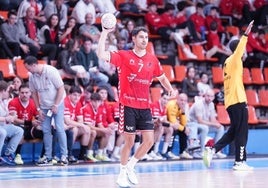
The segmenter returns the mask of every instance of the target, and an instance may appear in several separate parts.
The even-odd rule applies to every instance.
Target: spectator
[[[72,14],[71,16],[75,18],[80,25],[85,23],[85,17],[87,13],[91,13],[93,18],[92,19],[92,24],[94,24],[96,20],[96,12],[95,7],[92,1],[94,0],[80,0],[78,2],[73,9]]]
[[[14,77],[14,78],[11,85],[9,85],[10,98],[14,98],[19,96],[19,89],[20,87],[23,83],[24,82],[23,79],[18,76]]]
[[[23,0],[20,5],[18,9],[18,19],[25,17],[26,17],[27,13],[29,7],[32,7],[35,11],[33,17],[34,20],[44,23],[46,22],[46,19],[44,15],[44,12],[42,11],[43,7],[42,3],[41,3],[36,0]]]
[[[113,0],[93,0],[93,2],[96,6],[96,9],[99,10],[95,12],[99,12],[101,14],[107,13],[111,13],[115,15],[116,16],[118,16],[119,12],[120,11],[117,11],[114,3]]]
[[[8,47],[11,52],[10,58],[17,59],[19,59],[20,56],[25,54],[28,55],[37,55],[37,49],[32,44],[28,43],[27,39],[28,38],[21,33],[17,31],[19,31],[19,27],[17,23],[16,22],[17,17],[16,12],[12,11],[9,11],[8,14],[8,18],[7,22],[3,23],[1,27],[3,35],[4,40],[5,39],[7,47]]]
[[[180,30],[178,33],[176,30],[177,25],[176,22],[176,18],[172,15],[174,15],[175,6],[171,4],[167,4],[165,7],[165,12],[161,15],[160,16],[157,12],[157,7],[155,3],[149,5],[149,10],[147,14],[146,12],[145,19],[149,27],[151,33],[155,33],[161,35],[162,38],[167,41],[172,40],[176,41],[177,45],[180,45],[188,58],[196,59],[197,57],[188,49],[190,48],[186,48],[184,44],[183,37],[188,34],[188,29]]]
[[[92,40],[93,44],[92,48],[94,51],[97,47],[97,44],[100,36],[100,32],[98,28],[94,25],[93,24],[93,17],[92,13],[87,13],[85,16],[85,23],[82,25],[81,25],[79,29],[79,33],[82,37],[89,38]]]
[[[67,22],[67,24],[66,24],[64,29],[60,31],[59,36],[59,38],[61,45],[62,48],[65,48],[65,46],[68,41],[68,40],[73,39],[78,36],[78,27],[76,19],[74,17],[70,17]]]
[[[26,16],[22,18],[18,21],[18,25],[19,25],[18,29],[21,33],[21,35],[25,37],[25,42],[31,45],[31,48],[35,50],[33,50],[35,54],[33,56],[37,57],[38,50],[42,52],[44,56],[48,56],[48,64],[50,64],[51,60],[55,60],[57,50],[57,46],[54,44],[39,44],[39,38],[38,34],[40,27],[41,29],[41,25],[40,23],[35,21],[34,17],[35,13],[35,9],[31,6],[27,9]]]
[[[82,93],[82,92],[79,86],[71,86],[69,93],[67,97],[65,97],[64,102],[65,109],[64,110],[64,122],[66,126],[66,130],[65,130],[67,137],[68,157],[68,161],[71,163],[76,163],[77,161],[72,152],[73,148],[73,143],[77,140],[79,140],[81,146],[80,149],[79,159],[86,160],[84,161],[88,161],[91,160],[87,157],[86,153],[89,142],[90,136],[90,131],[91,133],[90,127],[86,126],[80,122],[78,122],[77,116],[81,115],[80,114],[80,110],[82,107],[82,105],[79,100]]]
[[[62,77],[66,77],[73,78],[75,79],[75,83],[77,84],[81,83],[82,86],[86,86],[89,82],[89,75],[83,65],[82,59],[79,53],[79,38],[74,38],[76,39],[71,39],[67,42],[66,47],[66,49],[60,52],[57,62],[57,68],[60,69],[60,73]]]
[[[188,96],[189,102],[193,102],[195,96],[199,96],[199,92],[197,87],[197,83],[195,71],[196,71],[194,67],[190,66],[191,67],[188,67],[186,72],[186,76],[182,82],[182,93],[184,93]]]
[[[211,86],[209,84],[209,78],[207,73],[203,72],[201,72],[199,78],[200,76],[200,80],[197,84],[197,86],[199,93],[200,96],[203,96],[207,90],[211,88]]]
[[[0,81],[0,103],[1,101],[0,110],[0,145],[1,161],[9,165],[15,165],[14,159],[14,155],[17,148],[23,136],[23,131],[20,127],[16,126],[12,123],[14,123],[15,116],[9,113],[8,108],[8,98],[9,100],[8,84],[4,81]],[[6,145],[5,151],[3,151],[3,149],[4,143],[6,138],[9,138]]]
[[[67,22],[68,18],[68,9],[65,3],[64,4],[64,0],[54,0],[47,3],[44,9],[44,14],[47,20],[53,14],[54,14],[58,15],[59,21],[59,25],[60,29],[64,29],[65,26]]]
[[[31,92],[29,86],[26,84],[22,84],[19,88],[19,96],[11,100],[8,105],[9,112],[16,115],[15,119],[14,120],[14,124],[21,128],[24,132],[24,135],[22,140],[21,143],[25,140],[30,140],[38,138],[39,139],[43,139],[43,134],[40,122],[40,120],[38,120],[38,112],[35,105],[33,100],[31,97]],[[16,154],[14,162],[19,165],[21,165],[24,163],[21,157],[21,149],[22,145],[23,144],[19,144],[16,151]]]
[[[132,38],[132,34],[131,34],[135,26],[136,25],[134,20],[130,19],[128,20],[127,20],[125,24],[125,28],[123,28],[120,32],[120,37],[125,39],[126,41],[126,46],[128,49],[132,49],[133,47]]]
[[[203,100],[199,100],[194,103],[190,108],[189,113],[189,120],[187,126],[189,126],[190,130],[189,139],[194,140],[194,139],[198,139],[198,132],[200,135],[201,153],[195,152],[193,157],[198,158],[202,158],[203,153],[205,146],[206,137],[207,137],[209,132],[217,133],[216,134],[214,138],[215,142],[216,142],[223,136],[224,132],[224,126],[219,123],[216,118],[217,116],[215,109],[214,103],[213,102],[215,95],[213,90],[212,89],[208,89],[205,94]],[[216,156],[219,158],[224,158],[227,156],[219,151]]]
[[[39,113],[39,117],[41,122],[42,129],[44,137],[45,155],[37,161],[37,165],[52,165],[52,140],[51,123],[52,119],[54,119],[56,130],[57,138],[58,136],[61,157],[60,158],[60,165],[68,165],[67,154],[67,146],[66,135],[64,129],[64,103],[63,103],[65,95],[64,85],[59,73],[58,70],[50,65],[38,64],[37,60],[34,56],[30,56],[25,59],[24,64],[27,70],[32,73],[29,79],[29,84],[35,104]]]

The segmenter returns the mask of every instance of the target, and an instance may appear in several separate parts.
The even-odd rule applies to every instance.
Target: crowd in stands
[[[67,137],[68,159],[69,163],[76,163],[77,159],[90,162],[120,160],[120,148],[123,144],[122,135],[117,132],[119,104],[117,98],[118,77],[116,68],[111,64],[99,60],[95,52],[101,32],[100,17],[107,12],[113,13],[117,17],[118,22],[114,32],[109,34],[105,47],[111,51],[122,50],[131,50],[133,46],[131,33],[134,27],[138,25],[146,26],[149,31],[149,40],[154,40],[151,36],[155,35],[159,36],[161,52],[166,53],[166,44],[173,44],[182,50],[186,57],[194,62],[198,57],[192,49],[193,45],[202,45],[205,58],[217,58],[216,66],[223,66],[225,60],[231,53],[228,47],[230,41],[239,38],[245,25],[254,19],[256,23],[248,37],[247,54],[244,58],[244,66],[251,68],[256,67],[268,67],[268,2],[264,0],[210,0],[190,1],[168,0],[128,0],[122,1],[112,0],[5,0],[0,2],[0,9],[8,12],[7,18],[1,17],[0,36],[0,59],[10,59],[13,69],[16,70],[16,61],[31,56],[41,59],[45,59],[47,64],[56,67],[65,83],[67,95],[64,101],[65,105],[64,115],[65,131]],[[209,71],[198,70],[198,66],[188,66],[185,79],[177,86],[179,93],[176,99],[169,99],[167,93],[163,92],[159,101],[153,101],[151,110],[154,118],[155,128],[155,144],[144,158],[156,160],[186,158],[184,159],[202,158],[202,153],[206,143],[209,132],[216,132],[215,142],[224,134],[224,127],[217,120],[217,114],[213,102],[215,95],[213,90],[214,86],[210,81],[211,76]],[[44,139],[38,118],[37,110],[31,98],[31,91],[26,81],[17,76],[12,80],[0,81],[0,118],[1,126],[11,126],[0,130],[0,152],[7,136],[7,148],[2,153],[1,161],[12,165],[24,164],[21,155],[21,148],[23,143],[31,139]],[[80,144],[80,152],[78,156],[74,156],[73,145],[77,140]],[[179,155],[173,153],[176,135],[179,137]],[[57,148],[51,148],[53,155],[50,165],[60,160],[55,155]],[[235,26],[239,31],[234,33],[227,30],[227,26]],[[53,133],[53,146],[58,141],[57,136]],[[225,158],[225,154],[220,152],[214,157]],[[137,133],[136,148],[142,138]],[[176,62],[171,64],[182,64],[178,56]],[[158,146],[164,137],[162,149]],[[40,160],[44,155],[44,150],[40,155]],[[11,85],[4,81],[12,81]],[[98,141],[97,149],[94,145]]]

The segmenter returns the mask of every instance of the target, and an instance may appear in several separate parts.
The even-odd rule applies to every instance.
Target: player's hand
[[[175,98],[177,95],[178,94],[176,90],[173,89],[169,91],[168,94],[169,98]]]
[[[253,26],[254,20],[252,20],[249,24],[245,32],[246,36],[247,35],[250,33]]]

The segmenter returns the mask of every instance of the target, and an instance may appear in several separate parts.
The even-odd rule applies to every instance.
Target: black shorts
[[[38,138],[39,139],[43,139],[43,134],[42,130],[37,129],[33,127],[29,128],[24,128],[24,138],[25,140],[29,140]]]
[[[138,130],[154,130],[154,124],[152,119],[151,110],[149,109],[141,109],[133,108],[125,106],[120,106],[120,113],[122,113],[122,115],[120,114],[120,123],[123,127],[124,125],[124,131],[130,133],[135,133],[137,129]]]

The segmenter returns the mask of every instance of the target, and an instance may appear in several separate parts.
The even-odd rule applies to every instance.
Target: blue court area
[[[105,164],[88,164],[76,165],[62,166],[40,167],[33,166],[19,167],[0,167],[0,179],[2,182],[6,180],[16,180],[53,178],[68,177],[96,176],[115,175],[119,173],[119,163],[109,163]],[[217,159],[212,161],[212,165],[210,169],[208,169],[203,165],[202,160],[185,160],[153,162],[140,162],[137,164],[136,171],[138,174],[147,173],[151,174],[168,173],[196,171],[219,170],[228,170],[232,169],[233,159]],[[268,168],[268,158],[248,158],[248,164],[254,167],[256,171],[259,168]]]

